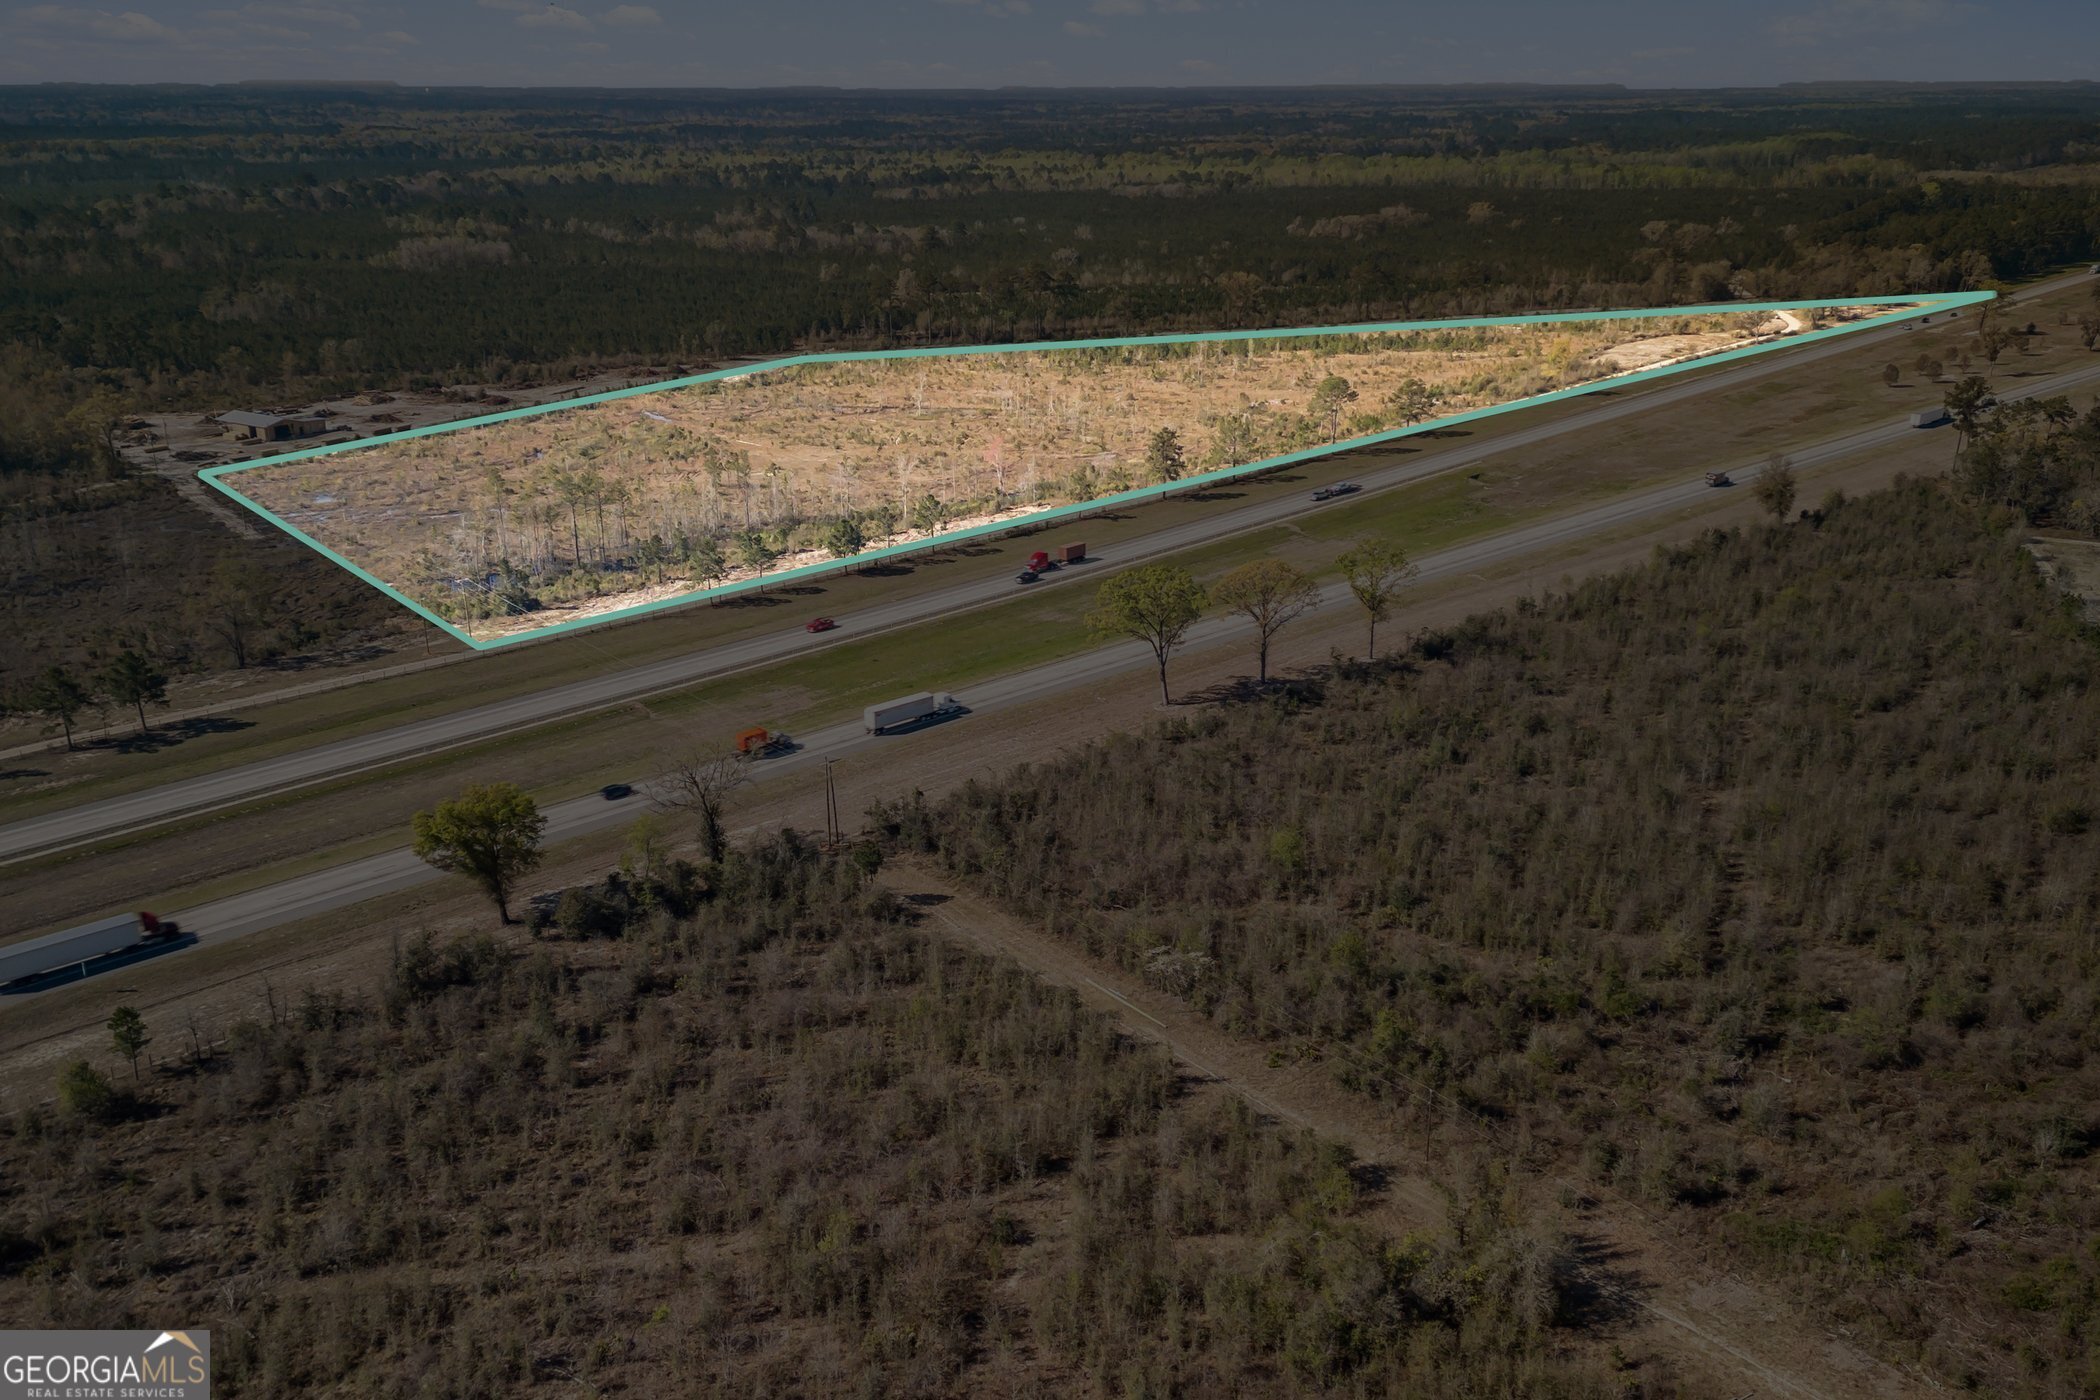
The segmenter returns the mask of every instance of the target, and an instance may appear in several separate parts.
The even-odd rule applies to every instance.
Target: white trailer
[[[116,916],[0,948],[0,986],[91,962],[97,958],[138,945],[165,942],[179,936],[179,926],[144,913]]]
[[[1949,421],[1949,415],[1943,407],[1914,411],[1909,418],[1911,428],[1930,428]]]
[[[867,707],[864,712],[864,724],[867,734],[879,734],[890,728],[921,719],[958,713],[962,707],[951,694],[937,692],[923,692]]]

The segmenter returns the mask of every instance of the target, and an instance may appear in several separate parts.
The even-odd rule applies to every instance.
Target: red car
[[[810,633],[820,633],[835,629],[838,625],[834,619],[827,617],[820,617],[805,623],[805,630]]]

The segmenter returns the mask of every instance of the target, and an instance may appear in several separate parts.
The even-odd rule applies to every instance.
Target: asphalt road
[[[391,893],[441,876],[402,848],[175,913],[181,923],[215,942]],[[1512,530],[1424,557],[1418,561],[1422,582],[1462,576],[1702,502],[1716,491],[1701,480],[1626,495],[1607,503]],[[970,687],[961,698],[971,714],[993,712],[1154,667],[1150,651],[1138,643],[1098,648]],[[922,742],[925,734],[970,720],[968,714],[912,731],[869,737],[857,720],[798,736],[799,751],[755,764],[754,781],[762,782],[877,745]],[[581,836],[632,820],[649,806],[644,781],[636,779],[632,797],[611,801],[595,794],[554,804],[546,809],[550,843]],[[1831,439],[1789,455],[1796,468],[1811,468],[1880,446],[1896,444],[1918,431],[1900,420]],[[1246,624],[1240,618],[1207,617],[1191,629],[1183,646],[1193,651],[1245,638]],[[2100,364],[2004,391],[2003,398],[2046,396],[2100,380]],[[1317,610],[1355,606],[1345,584],[1326,585]],[[1739,492],[1756,480],[1760,467],[1733,472]]]
[[[215,901],[172,911],[172,916],[212,944],[346,907],[443,877],[401,847]],[[869,737],[856,720],[798,736],[800,749],[756,765],[754,782],[766,782],[875,745],[916,743],[948,724],[967,724],[972,714],[989,713],[1150,668],[1154,663],[1146,647],[1130,643],[1103,647],[972,686],[962,698],[969,713],[909,732]],[[1694,480],[1639,492],[1426,556],[1417,561],[1424,582],[1472,573],[1699,503],[1716,490]],[[649,806],[645,783],[637,782],[632,796],[613,801],[593,794],[548,806],[548,841],[561,842],[631,821]],[[1901,441],[1919,431],[1900,419],[1831,438],[1790,455],[1797,466],[1807,468]],[[2003,398],[2048,396],[2100,381],[2100,363],[2002,390]],[[1193,627],[1184,645],[1196,650],[1244,637],[1242,621],[1212,616]],[[1435,468],[1442,471],[1513,445],[1507,440],[1443,460]],[[1354,606],[1344,584],[1325,587],[1319,608]],[[1731,468],[1739,491],[1755,480],[1760,467]],[[636,669],[655,676],[667,669],[661,665]],[[579,688],[565,685],[541,695],[570,693]],[[995,596],[1006,596],[1009,585],[1001,578]],[[1594,413],[1578,420],[1587,425],[1599,420]],[[9,997],[0,1009],[29,998]],[[512,711],[508,704],[484,710]]]
[[[1004,573],[857,611],[840,634],[771,633],[349,738],[0,827],[0,863],[29,858],[357,772],[562,719],[892,629],[1009,598],[1016,587]],[[1367,468],[1355,479],[1368,491],[1391,489],[1514,451],[1906,334],[1906,322],[1749,359],[1723,370],[1620,396],[1590,400],[1586,410],[1475,444],[1431,447],[1419,455]],[[1105,562],[1117,566],[1184,549],[1322,508],[1295,491],[1206,516],[1134,540]],[[1805,466],[1909,430],[1897,423],[1852,434],[1795,457]],[[1627,512],[1635,500],[1656,499],[1655,509],[1668,509],[1678,489],[1693,496],[1705,487],[1696,484],[1615,502],[1601,510]],[[2076,274],[2031,287],[2008,301],[2024,300],[2084,279]],[[1576,538],[1593,511],[1561,521],[1559,538]],[[2011,394],[2062,392],[2039,381]],[[1586,528],[1605,528],[1632,515],[1621,513]],[[2068,387],[2091,376],[2055,376]],[[1751,469],[1721,463],[1744,478]]]

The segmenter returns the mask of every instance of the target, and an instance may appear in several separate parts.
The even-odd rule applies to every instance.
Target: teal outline
[[[1484,418],[1626,385],[1992,300],[1997,293],[1986,291],[1850,297],[1484,317],[986,345],[810,353],[416,428],[380,437],[335,443],[199,470],[199,479],[459,641],[485,651],[727,596],[771,583],[837,572],[860,564],[986,536],[1031,532],[1053,522]],[[1863,320],[1551,392],[1104,497],[773,574],[489,639],[478,639],[294,526],[221,479],[241,472],[555,412],[800,366],[866,360],[1052,351],[1553,323],[1862,306],[1905,308]]]

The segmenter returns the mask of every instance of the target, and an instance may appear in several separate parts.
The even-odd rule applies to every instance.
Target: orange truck
[[[736,749],[739,755],[756,758],[765,757],[787,750],[791,745],[787,735],[770,731],[763,727],[753,726],[739,733],[736,739]]]

